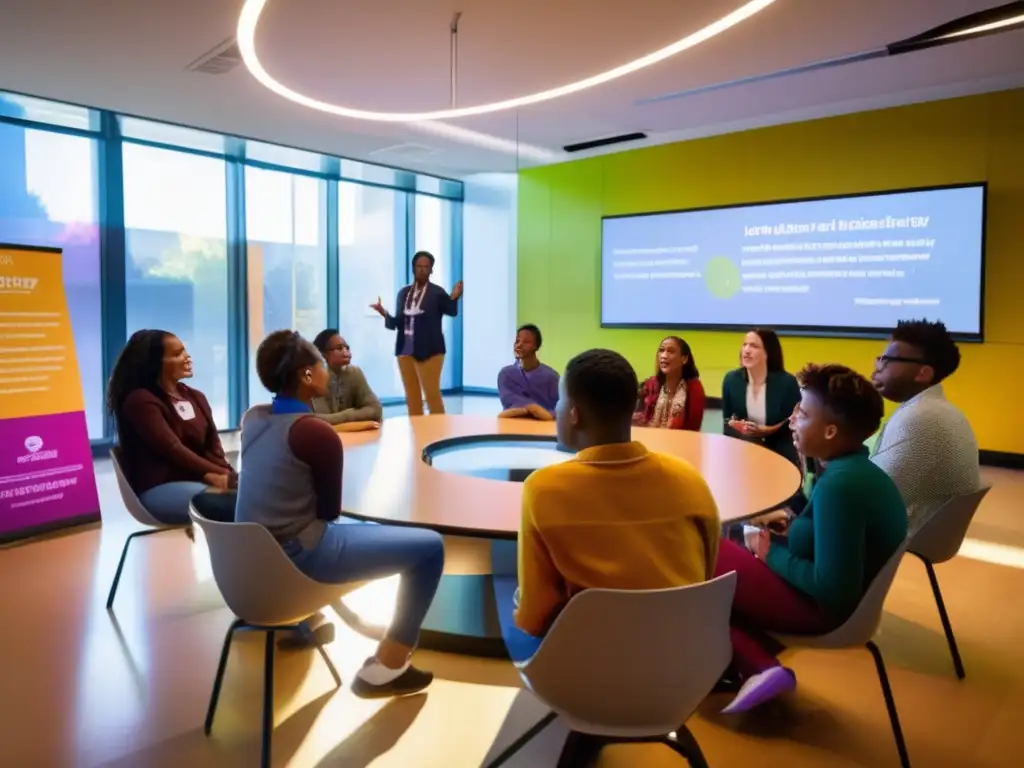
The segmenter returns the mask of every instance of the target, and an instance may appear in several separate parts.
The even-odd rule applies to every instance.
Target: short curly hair
[[[843,365],[833,364],[820,365],[808,364],[797,375],[801,388],[815,395],[838,421],[858,442],[862,442],[878,430],[884,414],[884,404],[880,393],[864,376]]]
[[[431,268],[433,268],[435,261],[433,254],[425,250],[420,250],[414,254],[410,262],[412,267],[415,268],[417,261],[421,259],[427,259]]]
[[[961,356],[958,348],[942,321],[931,322],[922,319],[899,321],[891,339],[914,347],[919,350],[926,364],[934,370],[935,376],[934,383],[938,383],[954,373],[959,367]]]
[[[316,335],[313,341],[313,344],[321,354],[326,357],[328,350],[328,342],[335,336],[340,335],[339,329],[333,328],[326,328]]]
[[[629,422],[635,409],[639,384],[635,371],[629,362],[619,353],[604,349],[592,349],[576,356],[567,364],[564,374],[564,384],[568,397],[577,402],[601,421],[613,426],[619,421]]]
[[[321,362],[321,355],[314,345],[300,335],[297,331],[279,330],[268,335],[259,345],[256,355],[256,368],[259,379],[265,388],[274,395],[289,393],[294,387],[296,380],[295,374],[304,367],[314,366]]]
[[[542,335],[538,326],[531,323],[520,326],[517,330],[517,335],[525,331],[530,333],[533,335],[536,347],[539,351],[542,345]]]

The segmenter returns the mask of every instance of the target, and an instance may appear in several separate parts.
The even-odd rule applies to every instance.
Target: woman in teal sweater
[[[907,534],[906,508],[897,488],[885,472],[871,462],[863,441],[878,429],[883,415],[883,400],[872,384],[859,374],[841,365],[808,366],[800,373],[801,399],[790,421],[797,450],[809,459],[817,459],[824,468],[816,481],[806,508],[790,525],[786,537],[772,537],[765,529],[747,538],[747,548],[727,540],[721,542],[715,576],[732,571],[738,573],[731,632],[734,653],[733,670],[742,686],[724,713],[743,712],[796,687],[795,674],[776,660],[777,645],[766,633],[823,634],[842,624],[854,611],[877,573],[900,546]]]

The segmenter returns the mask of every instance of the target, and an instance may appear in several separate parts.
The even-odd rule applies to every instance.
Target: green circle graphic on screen
[[[712,258],[706,263],[703,274],[705,283],[709,291],[716,299],[729,299],[740,291],[741,277],[740,270],[733,260],[724,256],[717,256]]]

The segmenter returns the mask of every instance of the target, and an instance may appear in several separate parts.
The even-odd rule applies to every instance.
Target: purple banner
[[[0,538],[10,532],[28,528],[44,527],[58,521],[99,513],[99,503],[84,412],[67,413],[0,420]]]

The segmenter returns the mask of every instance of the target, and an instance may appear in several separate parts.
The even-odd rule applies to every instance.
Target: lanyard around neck
[[[417,292],[417,287],[414,283],[408,290],[405,306],[405,334],[409,336],[413,335],[415,324],[415,318],[422,313],[421,307],[427,292],[428,287],[426,284]]]
[[[417,290],[418,286],[414,283],[408,291],[406,301],[406,309],[407,315],[411,310],[415,311],[420,309],[424,300],[428,286],[425,284],[421,289]]]

